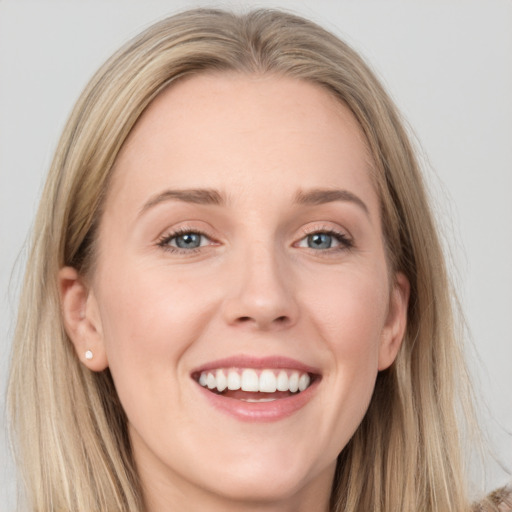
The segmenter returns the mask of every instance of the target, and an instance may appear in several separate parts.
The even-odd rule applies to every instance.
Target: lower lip
[[[305,390],[292,396],[267,402],[247,402],[240,400],[226,397],[212,392],[197,384],[200,391],[213,407],[241,421],[254,422],[269,422],[281,420],[290,416],[304,407],[313,397],[320,379],[316,380]]]

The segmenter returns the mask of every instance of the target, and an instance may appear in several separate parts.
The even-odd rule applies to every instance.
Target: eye
[[[308,247],[315,249],[327,249],[332,247],[332,246],[336,241],[331,234],[325,233],[315,233],[306,237]]]
[[[324,230],[308,234],[295,245],[298,247],[303,247],[315,250],[344,249],[352,247],[352,242],[345,234],[330,230]]]
[[[187,252],[196,250],[211,243],[210,238],[204,234],[200,232],[189,230],[180,230],[164,235],[158,242],[158,246],[162,247],[164,250],[173,251],[180,251]]]
[[[192,249],[200,247],[202,243],[203,235],[196,233],[187,233],[176,236],[172,238],[169,242],[172,245],[176,244],[176,247],[183,249]]]

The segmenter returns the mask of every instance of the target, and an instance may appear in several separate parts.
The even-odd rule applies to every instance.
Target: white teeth
[[[282,370],[283,371],[280,371],[278,376],[277,378],[276,389],[279,391],[288,391],[289,389],[289,381],[288,376],[286,372]]]
[[[240,389],[241,385],[241,378],[239,374],[239,373],[234,370],[230,370],[228,374],[227,385],[228,389],[231,390],[236,390]]]
[[[254,370],[250,369],[246,369],[242,371],[241,383],[241,387],[242,391],[255,392],[259,391],[259,379],[257,374]]]
[[[309,386],[310,382],[310,378],[308,374],[306,373],[305,373],[301,375],[299,379],[299,391],[304,391]]]
[[[208,373],[207,378],[207,385],[209,389],[213,389],[216,388],[216,381],[215,377],[212,373]]]
[[[226,375],[225,374],[222,370],[218,370],[216,373],[217,388],[219,392],[221,392],[225,390],[228,384]]]
[[[270,370],[262,370],[259,380],[259,392],[267,392],[271,393],[276,391],[277,387],[277,380],[275,374]]]
[[[240,390],[251,392],[273,393],[277,391],[285,392],[289,391],[292,393],[301,392],[307,389],[312,381],[309,374],[304,372],[294,371],[263,369],[259,373],[253,369],[248,369],[238,370],[233,368],[231,369],[220,369],[201,372],[198,381],[201,386],[206,387],[211,390],[215,389],[219,392],[223,392],[226,388],[233,391]],[[258,400],[248,399],[248,401],[262,401]],[[271,398],[268,400],[275,400]]]
[[[296,392],[299,388],[299,373],[295,371],[290,375],[289,380],[289,390],[292,392]]]

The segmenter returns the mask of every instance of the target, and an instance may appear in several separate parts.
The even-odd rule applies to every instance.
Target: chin
[[[266,463],[258,459],[254,460],[248,459],[245,464],[240,464],[236,466],[226,465],[224,470],[219,470],[213,482],[209,474],[208,483],[204,482],[204,487],[217,495],[222,496],[230,500],[244,502],[277,503],[283,501],[289,501],[295,497],[299,498],[304,490],[318,485],[330,488],[334,475],[336,460],[326,468],[317,469],[309,467],[305,464],[290,463],[286,464]]]

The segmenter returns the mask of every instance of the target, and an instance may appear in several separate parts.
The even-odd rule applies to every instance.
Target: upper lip
[[[319,376],[320,372],[319,369],[303,363],[295,359],[280,355],[274,356],[259,357],[246,355],[238,355],[212,361],[204,364],[190,372],[194,375],[204,371],[223,368],[241,368],[264,369],[270,369],[275,368],[296,370]]]

